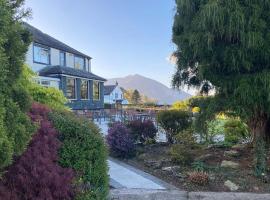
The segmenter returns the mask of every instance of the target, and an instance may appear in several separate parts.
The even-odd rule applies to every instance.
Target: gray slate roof
[[[116,85],[105,85],[104,88],[104,95],[110,95],[113,90],[115,89]]]
[[[67,75],[84,78],[94,80],[106,81],[107,80],[103,78],[92,73],[85,71],[68,67],[60,66],[48,66],[39,71],[39,75],[41,76],[58,75]]]
[[[91,57],[80,52],[58,40],[52,37],[38,29],[25,22],[24,21],[23,26],[32,34],[33,40],[34,42],[45,45],[46,46],[61,50],[67,52],[91,59]]]

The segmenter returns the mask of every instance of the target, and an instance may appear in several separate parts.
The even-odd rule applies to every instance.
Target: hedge
[[[75,115],[69,112],[59,111],[54,111],[50,113],[49,117],[60,134],[60,140],[62,143],[59,153],[59,162],[61,166],[74,169],[78,176],[77,182],[80,186],[81,192],[76,197],[77,200],[90,200],[88,199],[102,200],[107,198],[109,187],[108,181],[107,150],[103,138],[99,129],[93,123],[81,118],[76,117]]]

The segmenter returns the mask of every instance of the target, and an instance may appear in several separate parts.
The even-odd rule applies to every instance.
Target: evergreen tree
[[[212,99],[215,103],[218,110],[233,111],[246,120],[253,133],[254,139],[262,137],[266,139],[270,137],[270,52],[270,0],[250,0],[246,1],[240,0],[176,0],[176,11],[173,28],[173,41],[178,48],[174,54],[177,58],[177,70],[172,80],[174,87],[179,87],[184,84],[199,87],[207,92],[210,85],[214,87],[216,94]]]
[[[14,155],[20,155],[24,150],[31,137],[31,135],[34,130],[30,120],[25,112],[29,109],[31,100],[24,87],[20,84],[20,80],[26,52],[30,43],[30,36],[28,32],[22,28],[21,23],[22,18],[28,15],[28,11],[21,8],[23,5],[23,0],[0,0],[0,170],[10,164]]]
[[[141,96],[138,90],[136,89],[135,89],[132,95],[131,101],[133,102],[131,103],[137,105],[141,103]]]

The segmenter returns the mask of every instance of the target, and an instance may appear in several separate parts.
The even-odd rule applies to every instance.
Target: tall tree
[[[132,104],[133,104],[137,105],[141,103],[141,96],[138,90],[136,88],[133,92],[131,100],[132,100]]]
[[[23,9],[22,10],[23,0],[0,0],[0,170],[10,164],[13,156],[20,155],[24,150],[31,137],[33,130],[31,123],[25,112],[29,109],[30,103],[30,98],[22,84],[20,82],[25,56],[30,42],[30,36],[28,32],[22,28],[21,23],[22,18],[28,15],[28,11]]]
[[[212,85],[215,89],[216,94],[213,99],[219,106],[218,110],[228,110],[233,111],[247,121],[253,133],[254,139],[259,137],[270,138],[270,66],[270,0],[258,0],[193,0],[176,0],[176,11],[173,28],[173,41],[176,45],[177,49],[174,55],[177,57],[177,69],[172,81],[174,86],[178,87],[184,84],[199,87],[204,90],[208,90],[207,85]]]

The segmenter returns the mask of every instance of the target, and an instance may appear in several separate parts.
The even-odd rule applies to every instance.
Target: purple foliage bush
[[[114,156],[118,157],[125,158],[132,156],[134,152],[135,148],[134,141],[130,133],[130,131],[123,123],[117,122],[112,124],[108,131],[108,135],[106,137],[107,143],[109,147],[110,153]]]
[[[51,123],[47,120],[48,108],[42,105],[34,103],[29,115],[33,121],[38,121],[40,125],[39,129],[32,139],[26,151],[20,157],[15,159],[14,163],[6,169],[6,172],[0,182],[0,199],[7,200],[69,200],[74,199],[75,191],[73,184],[75,176],[73,170],[66,168],[62,168],[58,163],[58,150],[61,144],[57,138],[57,132],[53,127]]]
[[[140,141],[142,143],[149,139],[154,139],[156,135],[157,131],[157,130],[153,122],[150,120],[143,121],[143,122],[139,120],[133,120],[135,121],[130,121],[127,125],[127,126],[130,130],[132,135],[136,141]]]

